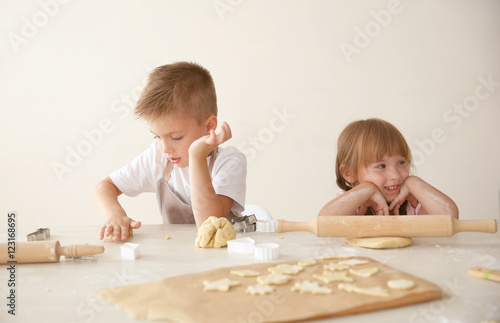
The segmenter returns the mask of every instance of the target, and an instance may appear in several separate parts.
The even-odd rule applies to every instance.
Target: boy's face
[[[165,153],[172,163],[176,166],[182,168],[189,166],[189,155],[188,151],[191,144],[199,138],[208,134],[210,129],[206,121],[200,125],[193,117],[184,116],[166,115],[150,121],[148,121],[149,130],[154,134],[156,140],[158,140],[159,146],[163,153]]]

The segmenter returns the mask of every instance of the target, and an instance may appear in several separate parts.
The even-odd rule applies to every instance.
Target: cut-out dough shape
[[[298,262],[298,264],[299,266],[304,267],[312,266],[316,265],[317,261],[313,259],[303,259]]]
[[[294,287],[290,289],[295,292],[300,292],[301,294],[305,293],[320,294],[330,294],[333,292],[330,288],[323,286],[319,286],[319,282],[311,282],[307,280],[300,282],[295,283]]]
[[[330,263],[327,265],[323,265],[323,268],[331,271],[342,270],[344,270],[350,267],[350,266],[346,264]]]
[[[348,260],[341,261],[337,264],[342,265],[355,266],[363,264],[366,264],[370,262],[366,260],[352,259],[350,259]]]
[[[346,272],[345,271],[339,272],[324,271],[323,274],[315,274],[314,273],[313,278],[323,281],[324,283],[328,283],[336,281],[351,282],[353,282],[353,278],[348,276]]]
[[[344,259],[348,259],[353,257],[349,255],[335,254],[326,254],[321,257],[322,260],[329,260]]]
[[[241,284],[239,281],[233,281],[227,278],[224,278],[213,282],[205,281],[203,282],[204,286],[205,284],[204,291],[221,291],[225,292],[229,291],[230,287],[237,286]]]
[[[252,295],[263,295],[268,294],[274,292],[274,287],[267,285],[257,285],[255,286],[248,286],[245,292]]]
[[[230,271],[230,275],[231,274],[243,277],[255,277],[261,275],[261,273],[257,271],[248,269],[243,269],[245,270],[236,270]]]
[[[408,246],[412,244],[412,239],[404,237],[374,237],[372,238],[343,238],[347,243],[352,246],[356,246],[373,249],[399,248]]]
[[[396,280],[389,280],[387,283],[388,287],[398,290],[407,290],[412,289],[415,285],[416,284],[412,281],[407,279],[398,279]]]
[[[292,278],[292,276],[281,274],[268,274],[270,275],[265,275],[257,277],[257,282],[261,285],[282,285],[288,283]]]
[[[353,293],[355,293],[372,296],[386,297],[389,296],[389,295],[388,291],[378,286],[370,288],[362,288],[357,286],[353,284],[344,283],[340,283],[339,285],[338,283],[338,289]]]
[[[227,240],[232,240],[236,238],[236,232],[232,224],[224,217],[219,218],[212,216],[205,220],[199,229],[197,237],[195,241],[195,246],[201,248],[219,248],[227,246]]]
[[[282,264],[276,265],[278,266],[268,268],[268,271],[274,274],[281,274],[294,275],[299,273],[304,270],[304,268],[298,265]]]
[[[352,268],[349,270],[351,274],[352,274],[363,277],[370,277],[374,275],[374,274],[378,272],[378,268],[376,267],[370,267],[366,268]]]

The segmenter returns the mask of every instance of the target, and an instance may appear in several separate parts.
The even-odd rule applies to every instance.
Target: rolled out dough
[[[343,238],[347,243],[352,246],[357,246],[367,248],[376,249],[395,248],[399,248],[408,246],[412,244],[412,239],[405,237],[373,237],[371,238]]]

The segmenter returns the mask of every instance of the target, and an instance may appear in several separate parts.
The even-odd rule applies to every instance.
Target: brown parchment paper
[[[177,276],[146,283],[99,290],[93,293],[95,297],[115,305],[118,309],[127,313],[131,319],[140,320],[177,322],[289,322],[345,315],[395,307],[438,299],[441,297],[441,290],[435,285],[427,281],[400,271],[369,258],[357,256],[353,259],[363,259],[371,262],[355,268],[378,267],[380,271],[373,276],[365,278],[349,274],[355,280],[351,283],[361,287],[381,286],[389,291],[389,297],[366,296],[337,290],[337,286],[340,282],[324,283],[320,281],[320,286],[329,286],[334,293],[325,295],[301,294],[290,290],[295,283],[305,280],[316,281],[311,275],[324,272],[323,266],[331,262],[336,263],[341,260],[317,260],[317,265],[305,267],[304,271],[297,275],[286,285],[276,286],[273,294],[253,296],[244,292],[248,285],[257,285],[256,277],[241,277],[229,274],[231,270],[250,269],[259,271],[263,274],[270,274],[266,269],[281,263],[296,264],[298,261],[259,263],[242,266],[220,268],[193,274]],[[228,292],[209,291],[204,293],[203,280],[214,281],[223,278],[240,281],[242,285],[231,288]],[[391,290],[387,285],[388,280],[402,278],[413,280],[417,284],[413,289],[406,291]]]

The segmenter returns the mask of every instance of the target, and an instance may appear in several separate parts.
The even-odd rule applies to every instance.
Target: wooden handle
[[[496,270],[482,267],[475,267],[470,269],[469,269],[468,273],[472,276],[489,280],[500,282],[500,270]]]
[[[313,233],[320,237],[382,237],[387,236],[410,237],[449,237],[458,232],[469,231],[493,233],[497,232],[497,225],[495,219],[485,220],[470,220],[464,221],[454,219],[450,216],[446,215],[424,215],[420,216],[321,216],[307,222],[291,222],[283,220],[277,220],[277,232],[306,231]]]
[[[47,240],[49,241],[41,241],[19,242],[15,243],[15,252],[13,258],[9,258],[7,243],[0,244],[0,264],[6,264],[10,261],[15,261],[18,263],[37,263],[58,262],[61,256],[76,257],[80,256],[96,254],[104,252],[104,247],[100,246],[78,245],[74,245],[63,247],[61,247],[59,241]]]
[[[103,246],[91,245],[68,245],[70,246],[65,246],[59,247],[58,252],[59,256],[74,257],[78,257],[82,256],[100,254],[104,252],[104,248]]]

